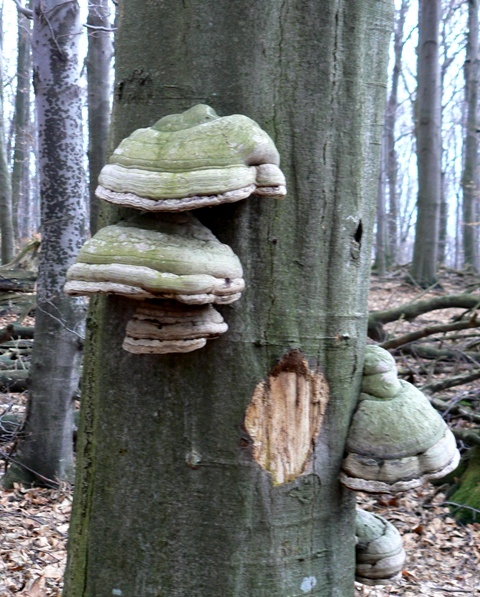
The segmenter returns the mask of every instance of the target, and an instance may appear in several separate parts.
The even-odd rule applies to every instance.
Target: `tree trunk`
[[[386,193],[385,192],[385,168],[384,164],[385,158],[385,150],[386,142],[382,135],[381,158],[380,172],[378,181],[377,204],[376,227],[375,265],[374,266],[379,276],[381,277],[385,276],[387,268],[387,252],[388,248],[387,235]]]
[[[479,75],[480,58],[479,53],[479,0],[468,0],[469,19],[466,59],[464,67],[465,81],[465,92],[467,111],[464,164],[462,180],[463,198],[463,239],[464,265],[477,272],[480,266],[479,255],[479,237],[478,233],[479,225],[477,218],[479,186],[479,173],[478,154],[479,148],[478,137],[479,121],[478,117]]]
[[[378,0],[331,1],[295,0],[255,3],[245,0],[193,0],[172,4],[132,0],[121,4],[116,42],[116,85],[112,124],[113,146],[136,128],[152,125],[159,117],[202,103],[209,103],[222,115],[242,113],[252,117],[273,136],[281,155],[289,191],[284,201],[255,198],[199,211],[198,215],[222,241],[231,245],[243,264],[247,287],[241,301],[221,309],[230,328],[227,334],[198,351],[182,355],[133,355],[121,350],[125,325],[135,306],[131,300],[119,297],[96,300],[91,313],[78,452],[76,486],[64,596],[97,595],[241,596],[354,595],[354,494],[340,487],[338,477],[350,416],[357,399],[366,327],[366,302],[377,182],[381,116],[385,100],[386,60],[392,3]],[[253,457],[251,441],[242,423],[256,387],[285,355],[292,357],[293,374],[302,376],[297,365],[303,357],[311,370],[322,371],[329,384],[329,401],[324,423],[305,474],[277,486]],[[116,221],[119,216],[113,209],[107,221]]]
[[[386,156],[386,173],[388,181],[389,197],[388,231],[389,247],[389,252],[391,261],[389,265],[397,263],[398,235],[397,175],[398,167],[397,153],[395,147],[395,133],[396,115],[398,103],[398,84],[402,67],[402,58],[405,17],[409,6],[409,0],[402,0],[396,21],[394,37],[394,66],[392,76],[391,90],[388,99],[385,120],[386,141],[387,145]]]
[[[417,121],[416,125],[417,139],[418,197],[413,261],[410,273],[414,281],[421,287],[428,287],[436,283],[436,277],[438,250],[441,180],[440,114],[441,110],[440,93],[439,44],[439,27],[441,3],[436,0],[419,0],[419,34],[417,75],[418,79],[417,96]]]
[[[73,424],[73,397],[78,385],[80,352],[79,335],[83,334],[84,306],[83,300],[66,297],[63,292],[66,270],[72,263],[85,237],[85,221],[83,155],[78,50],[81,28],[78,3],[59,0],[34,0],[33,5],[34,16],[32,57],[39,130],[39,166],[40,176],[42,243],[38,276],[35,336],[30,374],[31,380],[25,435],[15,459],[16,464],[9,468],[5,480],[7,486],[16,481],[44,483],[46,478],[54,482],[71,477],[73,470],[72,432]]]
[[[17,86],[15,100],[15,144],[13,156],[12,181],[12,217],[17,239],[27,234],[27,230],[23,222],[19,221],[19,213],[26,213],[28,209],[30,172],[29,171],[29,161],[32,135],[30,118],[31,52],[30,20],[18,12],[18,46],[17,69]]]
[[[12,220],[12,209],[11,178],[8,166],[6,144],[3,98],[3,33],[2,16],[0,10],[0,223],[1,245],[1,257],[2,263],[7,263],[14,257],[14,234]]]
[[[104,164],[107,150],[108,133],[110,118],[110,109],[111,87],[110,82],[111,62],[113,50],[111,37],[112,33],[101,29],[101,28],[110,29],[110,0],[95,0],[95,2],[89,2],[89,12],[87,22],[88,26],[100,28],[88,30],[87,77],[88,93],[88,110],[89,144],[88,154],[89,164],[90,226],[92,234],[96,231],[99,205],[95,193],[99,173]]]

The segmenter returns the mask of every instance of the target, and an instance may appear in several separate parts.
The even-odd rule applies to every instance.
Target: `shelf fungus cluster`
[[[126,221],[103,228],[83,246],[74,265],[68,270],[65,291],[70,295],[117,294],[139,301],[135,314],[127,326],[123,348],[134,353],[190,352],[204,346],[207,339],[216,338],[229,328],[212,304],[230,304],[240,298],[244,285],[241,262],[229,247],[221,242],[187,210],[241,200],[253,194],[269,197],[282,197],[286,194],[285,179],[279,167],[279,155],[271,138],[253,120],[239,114],[221,118],[208,106],[198,105],[183,113],[166,116],[150,128],[137,130],[121,143],[99,176],[98,198],[121,206],[139,209],[142,213]]]
[[[402,543],[401,537],[397,529],[389,522],[379,515],[357,508],[355,524],[356,546],[356,560],[355,573],[357,581],[368,585],[383,585],[392,583],[399,578],[406,559],[406,555]]]
[[[443,477],[456,468],[460,459],[454,436],[446,424],[424,395],[410,383],[398,379],[394,359],[388,352],[377,346],[367,346],[366,350],[362,391],[349,431],[346,448],[347,454],[342,466],[341,482],[351,489],[370,492],[393,493],[417,487],[427,481]]]
[[[445,476],[458,466],[460,456],[452,432],[424,395],[411,384],[398,379],[394,359],[388,352],[377,346],[366,346],[361,396],[350,426],[340,480],[348,488],[367,492],[394,493],[408,490],[419,486],[425,482]],[[393,581],[400,570],[405,557],[398,534],[391,525],[377,516],[359,511],[357,515],[357,581],[368,584],[386,584]]]

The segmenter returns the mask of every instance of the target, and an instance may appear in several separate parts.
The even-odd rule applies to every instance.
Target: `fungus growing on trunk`
[[[356,546],[356,565],[355,572],[357,581],[369,585],[383,585],[390,584],[399,578],[406,558],[400,534],[394,526],[382,517],[357,507],[355,524]]]
[[[385,357],[379,359],[380,351],[387,352],[377,346],[367,346],[365,371],[359,403],[353,417],[346,445],[347,454],[344,460],[340,477],[341,482],[351,489],[372,492],[397,492],[415,488],[427,481],[443,477],[458,466],[459,454],[454,436],[446,424],[424,395],[409,383],[396,379],[395,362]]]
[[[81,248],[75,264],[67,272],[66,293],[74,295],[88,295],[98,293],[111,293],[139,299],[172,299],[189,304],[205,304],[209,303],[228,304],[238,300],[244,287],[241,264],[229,246],[220,243],[212,233],[190,214],[165,214],[161,217],[143,214],[128,221],[103,228]]]
[[[122,141],[100,173],[99,184],[96,193],[99,198],[116,204],[148,211],[181,211],[238,201],[254,194],[270,197],[282,197],[286,195],[285,178],[279,167],[279,154],[271,138],[251,119],[242,115],[219,117],[213,109],[205,105],[197,105],[183,113],[166,116],[151,127],[134,131],[130,136]]]
[[[123,348],[129,352],[139,354],[157,354],[190,352],[203,347],[208,339],[216,338],[227,331],[228,327],[219,312],[210,305],[197,305],[187,306],[171,301],[159,301],[155,302],[142,302],[127,325]]]

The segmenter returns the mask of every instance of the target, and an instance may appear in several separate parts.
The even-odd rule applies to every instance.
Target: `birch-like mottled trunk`
[[[42,245],[38,276],[35,338],[32,359],[28,409],[25,431],[13,464],[7,472],[5,483],[10,486],[15,480],[46,484],[71,477],[73,470],[72,432],[73,428],[73,397],[78,385],[81,344],[85,313],[83,300],[66,297],[63,292],[66,270],[72,263],[85,238],[84,176],[78,51],[81,29],[78,1],[34,0],[33,5],[34,17],[32,54],[39,137],[38,158],[40,176]]]
[[[104,164],[107,150],[108,132],[110,119],[111,79],[111,61],[113,53],[112,40],[112,33],[107,31],[111,27],[110,20],[110,0],[94,0],[89,3],[89,10],[87,24],[92,27],[88,32],[87,76],[88,94],[88,111],[89,145],[88,153],[89,165],[90,229],[92,234],[96,231],[99,207],[99,200],[94,196],[99,173]]]
[[[302,595],[349,597],[354,593],[354,493],[342,488],[337,479],[350,417],[357,399],[367,321],[366,306],[379,160],[379,146],[386,89],[386,60],[392,9],[390,0],[264,0],[190,0],[174,3],[131,1],[121,3],[116,41],[116,78],[112,133],[112,147],[136,128],[153,124],[159,117],[207,102],[221,114],[244,113],[255,120],[272,135],[280,152],[289,192],[283,202],[253,197],[239,203],[204,209],[196,214],[224,242],[230,244],[242,263],[247,287],[240,301],[221,309],[230,331],[201,350],[184,355],[133,355],[121,350],[125,327],[135,302],[118,296],[99,300],[91,311],[86,357],[74,504],[64,597],[104,596],[292,597]],[[256,388],[283,356],[300,350],[312,370],[322,371],[330,387],[326,416],[305,473],[279,486],[255,460],[243,420]],[[293,357],[290,374],[302,376]],[[118,219],[118,212],[111,210],[109,221]],[[283,424],[295,425],[295,417]]]
[[[479,82],[479,69],[480,65],[479,46],[479,0],[469,0],[468,4],[469,10],[466,60],[464,65],[465,83],[465,92],[467,112],[464,153],[464,168],[462,178],[463,202],[463,242],[464,266],[478,272],[480,266],[479,245],[479,236],[478,231],[480,227],[478,220],[479,190],[479,166],[478,153],[479,149],[478,136],[479,123],[478,114]]]
[[[418,186],[417,216],[413,260],[410,273],[414,281],[423,288],[436,283],[441,189],[441,158],[440,125],[441,113],[439,53],[439,28],[441,3],[436,0],[419,0],[419,32],[417,74],[417,98],[416,115]]]
[[[31,41],[30,20],[18,12],[18,45],[17,68],[17,86],[15,100],[15,119],[14,123],[15,137],[15,145],[13,155],[12,182],[12,218],[17,239],[27,234],[28,228],[28,209],[30,172],[29,168],[30,164],[29,160],[31,147],[32,131],[32,124],[30,120],[31,63]]]

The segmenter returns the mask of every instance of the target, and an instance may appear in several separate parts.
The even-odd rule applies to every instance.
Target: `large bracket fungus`
[[[427,481],[443,477],[457,467],[460,458],[455,439],[449,428],[424,395],[411,384],[397,379],[394,359],[378,346],[367,346],[361,396],[350,427],[346,448],[347,454],[344,460],[340,477],[341,482],[351,489],[370,492],[395,492],[408,490],[419,486]]]
[[[126,351],[138,354],[157,354],[190,352],[203,347],[208,339],[216,338],[227,331],[228,327],[219,312],[210,305],[194,305],[187,307],[174,301],[159,301],[155,302],[142,302],[127,325],[123,347]]]
[[[166,116],[151,127],[134,131],[130,136],[122,141],[100,173],[96,194],[100,199],[120,205],[148,211],[180,211],[238,201],[253,194],[271,197],[282,197],[286,195],[285,178],[279,167],[279,154],[271,138],[251,119],[242,115],[219,117],[213,109],[205,105],[197,105],[183,113]]]
[[[407,556],[404,551],[400,534],[394,526],[382,517],[357,507],[355,524],[356,546],[356,565],[355,572],[357,581],[369,585],[383,585],[390,584],[399,578]]]
[[[179,301],[175,306],[152,302],[139,308],[127,326],[123,347],[129,352],[140,353],[188,352],[203,347],[208,339],[217,337],[229,328],[213,308],[194,309],[192,305],[229,304],[240,298],[244,285],[241,263],[229,247],[219,242],[213,234],[190,214],[145,214],[102,229],[80,249],[76,263],[68,269],[65,290],[70,295],[115,294],[139,300],[159,299]],[[285,178],[279,167],[279,154],[271,138],[250,118],[238,114],[220,118],[210,106],[197,105],[183,113],[165,116],[152,127],[138,130],[122,141],[99,176],[98,197],[111,203],[148,212],[179,212],[241,200],[254,193],[266,197],[283,197],[286,193]]]
[[[172,299],[189,304],[205,304],[210,303],[227,304],[238,300],[244,287],[242,268],[240,262],[229,246],[219,242],[213,234],[190,214],[166,215],[159,217],[143,214],[125,222],[103,228],[82,247],[77,258],[77,262],[68,270],[65,291],[73,295],[87,295],[99,293],[111,293],[139,299]]]

